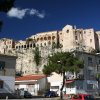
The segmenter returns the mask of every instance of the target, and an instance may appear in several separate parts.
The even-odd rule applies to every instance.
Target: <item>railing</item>
[[[82,79],[83,80],[84,79],[84,75],[82,74],[79,75],[75,78],[81,80]]]
[[[67,77],[67,80],[75,79],[82,80],[84,79],[84,75],[82,74],[80,74],[76,76],[73,75],[69,77]]]

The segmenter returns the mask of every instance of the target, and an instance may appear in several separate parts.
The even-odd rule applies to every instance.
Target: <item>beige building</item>
[[[87,29],[78,29],[74,26],[70,25],[67,25],[64,27],[59,31],[53,31],[37,33],[36,34],[29,37],[25,40],[13,41],[15,40],[9,39],[4,38],[0,40],[0,44],[1,44],[0,48],[0,52],[2,53],[6,53],[18,56],[16,64],[16,70],[18,71],[22,71],[24,76],[25,75],[32,73],[35,73],[36,71],[36,64],[34,60],[34,52],[35,47],[39,47],[40,53],[42,58],[40,63],[39,68],[40,72],[42,72],[43,65],[46,64],[47,59],[48,55],[49,55],[55,52],[59,51],[75,51],[73,50],[83,51],[91,53],[92,51],[92,53],[100,50],[100,31],[95,32],[93,28]]]
[[[47,59],[48,55],[52,54],[58,51],[60,52],[63,51],[73,51],[75,50],[79,51],[83,51],[81,52],[80,52],[80,56],[84,58],[81,59],[84,59],[85,65],[84,69],[81,74],[84,75],[85,80],[84,81],[82,87],[85,91],[85,92],[89,92],[86,90],[93,91],[93,93],[95,93],[94,91],[98,92],[98,87],[100,87],[99,81],[96,80],[96,74],[99,73],[100,69],[99,67],[100,61],[100,56],[98,55],[100,50],[100,31],[96,31],[92,28],[88,29],[78,29],[74,26],[70,25],[67,25],[64,27],[59,31],[53,31],[38,33],[29,37],[25,40],[20,40],[15,42],[11,39],[0,39],[0,53],[10,54],[18,56],[18,57],[16,61],[16,72],[22,72],[23,76],[26,75],[31,74],[35,74],[36,72],[36,66],[37,68],[34,58],[34,53],[35,47],[39,47],[39,49],[41,56],[41,60],[39,65],[38,66],[39,70],[39,74],[43,73],[42,72],[43,66],[47,63]],[[57,87],[55,85],[55,84],[57,81],[53,82],[52,83],[51,88]],[[75,92],[76,91],[76,87],[72,88],[71,92]],[[75,79],[75,76],[71,75],[72,76],[68,75],[69,80],[70,79],[74,77]],[[57,83],[60,88],[61,83]],[[71,90],[67,88],[66,92]],[[79,84],[76,82],[75,84],[78,86]],[[78,92],[80,87],[79,87],[77,92]],[[67,81],[66,84],[68,83],[69,84]],[[74,89],[75,91],[73,91]],[[92,87],[89,87],[90,86]]]

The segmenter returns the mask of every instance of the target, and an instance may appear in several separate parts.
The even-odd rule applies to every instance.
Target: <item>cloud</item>
[[[22,10],[18,8],[13,8],[6,14],[10,17],[15,17],[21,19],[23,18],[28,10],[29,9],[22,9]]]
[[[45,16],[45,12],[41,12],[41,14],[38,10],[34,9],[28,9],[30,8],[23,9],[17,8],[13,8],[6,14],[10,17],[14,17],[19,19],[23,19],[26,15],[35,16],[37,16],[39,18],[44,18]]]
[[[45,16],[45,12],[39,13],[39,11],[35,9],[31,9],[29,13],[31,15],[35,15],[40,18],[44,18]]]

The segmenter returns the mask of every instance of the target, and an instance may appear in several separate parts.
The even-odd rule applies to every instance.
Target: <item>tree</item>
[[[48,61],[47,65],[44,65],[43,72],[44,74],[49,75],[53,72],[55,72],[62,75],[63,77],[63,82],[62,86],[60,90],[60,94],[61,100],[63,98],[62,91],[64,87],[65,83],[66,76],[65,75],[66,72],[69,71],[74,73],[74,72],[78,73],[81,68],[83,68],[83,61],[81,60],[72,53],[70,52],[56,52],[58,53],[54,53],[54,55],[48,57]]]
[[[14,5],[15,0],[0,0],[0,12],[4,12],[7,13]],[[3,23],[2,19],[1,21],[0,19],[0,30],[1,30]]]
[[[38,47],[36,47],[34,51],[34,59],[36,63],[36,69],[37,69],[36,73],[40,72],[39,71],[38,65],[40,64],[41,59],[40,52]]]

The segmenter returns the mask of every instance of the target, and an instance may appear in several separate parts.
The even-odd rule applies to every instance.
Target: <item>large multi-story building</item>
[[[99,85],[99,84],[96,79],[96,75],[99,73],[100,73],[98,70],[100,69],[99,66],[100,60],[100,56],[98,55],[100,50],[100,31],[95,31],[93,28],[89,29],[77,29],[75,26],[67,25],[59,31],[53,31],[38,33],[29,37],[25,40],[14,41],[13,39],[8,39],[4,38],[0,40],[0,53],[3,53],[10,54],[18,56],[17,60],[16,61],[16,72],[22,72],[23,75],[34,74],[37,72],[37,66],[34,59],[34,51],[36,47],[38,47],[40,52],[41,58],[39,66],[38,64],[39,72],[40,73],[42,73],[43,66],[47,63],[47,59],[48,55],[52,54],[58,51],[60,52],[63,51],[69,51],[69,52],[77,50],[78,51],[82,51],[81,54],[85,63],[83,71],[84,76],[85,80],[83,86],[83,87],[85,86],[84,90],[88,91],[86,90],[89,88],[95,92],[95,91]],[[73,76],[68,75],[68,79],[69,78]],[[94,83],[91,85],[87,85],[90,83]],[[74,83],[77,84],[77,83],[78,82]],[[91,87],[96,87],[94,88]],[[74,90],[76,91],[75,88]],[[88,86],[92,86],[90,87]]]
[[[39,68],[40,72],[42,72],[43,65],[46,64],[46,60],[48,55],[53,53],[57,51],[73,51],[75,50],[82,51],[90,53],[96,52],[100,50],[100,31],[94,31],[94,29],[93,28],[89,29],[77,29],[75,26],[67,25],[59,31],[53,31],[38,33],[29,37],[25,40],[14,41],[13,39],[8,39],[4,38],[0,40],[0,53],[16,54],[18,56],[16,66],[16,70],[18,71],[22,71],[23,73],[23,75],[34,73],[36,72],[36,65],[34,59],[34,51],[35,47],[39,47],[40,53],[42,58],[40,63]]]

